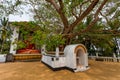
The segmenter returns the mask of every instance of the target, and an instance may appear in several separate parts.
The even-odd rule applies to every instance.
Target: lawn
[[[74,73],[68,70],[53,71],[50,69],[45,65],[40,62],[21,62],[5,63],[0,63],[0,80],[120,80],[120,63],[106,62],[89,61],[90,68],[89,70],[84,72],[80,72]]]

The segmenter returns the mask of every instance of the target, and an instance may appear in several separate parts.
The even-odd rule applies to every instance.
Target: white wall
[[[19,34],[19,27],[13,27],[13,34],[11,40],[10,53],[15,54],[16,54],[16,52],[17,44],[13,43],[18,40]]]

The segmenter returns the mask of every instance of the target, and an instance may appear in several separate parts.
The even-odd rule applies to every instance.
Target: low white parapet
[[[52,68],[56,68],[65,67],[66,65],[65,61],[66,63],[66,61],[64,56],[61,56],[57,57],[54,55],[43,55],[42,58],[42,62],[43,62],[48,65],[52,67]]]
[[[0,54],[0,62],[5,62],[6,60],[6,54]]]

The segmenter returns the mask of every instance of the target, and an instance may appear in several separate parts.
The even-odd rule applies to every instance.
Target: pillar
[[[17,44],[14,42],[18,40],[19,34],[19,27],[13,27],[13,32],[11,40],[10,53],[12,54],[16,54]]]

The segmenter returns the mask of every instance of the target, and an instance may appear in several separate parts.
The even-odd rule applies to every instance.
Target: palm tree
[[[0,49],[0,53],[3,53],[4,46],[6,42],[6,41],[10,36],[10,30],[11,32],[9,25],[8,27],[8,22],[9,22],[8,18],[3,17],[5,18],[1,19],[1,24],[2,26],[0,28],[0,42],[1,48]]]

